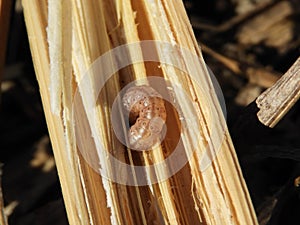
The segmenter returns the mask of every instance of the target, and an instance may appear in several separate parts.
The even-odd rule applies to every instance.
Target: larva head
[[[151,146],[149,140],[150,137],[151,139],[151,133],[149,129],[149,121],[147,120],[138,119],[136,123],[130,128],[128,135],[128,139],[130,147],[136,150],[146,150],[150,148]]]
[[[149,133],[149,135],[144,136],[140,135],[138,130],[131,130],[130,128],[130,131],[128,135],[128,139],[131,150],[132,149],[140,151],[148,150],[152,148],[155,144],[159,143],[160,139],[160,135],[158,135],[154,133]]]
[[[136,136],[136,139],[139,139],[144,138],[150,136],[149,125],[149,121],[144,119],[139,118],[136,122],[130,129],[130,135],[135,136]]]

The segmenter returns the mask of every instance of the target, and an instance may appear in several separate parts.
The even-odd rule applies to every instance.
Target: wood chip
[[[265,125],[270,127],[274,127],[289,110],[292,106],[296,103],[300,96],[300,56],[289,70],[277,81],[275,85],[268,89],[257,98],[256,103],[260,110],[257,114],[260,121]]]

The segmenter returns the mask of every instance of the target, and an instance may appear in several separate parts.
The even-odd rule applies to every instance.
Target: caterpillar
[[[164,101],[162,97],[156,90],[149,86],[143,85],[129,88],[124,95],[122,99],[122,103],[126,111],[129,112],[129,123],[131,126],[128,133],[128,139],[129,147],[136,150],[148,150],[160,140],[162,132],[163,127],[166,121],[166,111]]]

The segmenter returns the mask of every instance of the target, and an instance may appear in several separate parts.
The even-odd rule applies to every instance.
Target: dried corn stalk
[[[216,96],[205,65],[181,1],[131,1],[77,0],[53,1],[23,0],[25,16],[32,53],[58,169],[70,224],[245,224],[257,224],[255,215]],[[159,143],[144,151],[135,151],[126,146],[129,127],[121,100],[130,84],[134,88],[141,85],[154,87],[164,99],[166,114],[165,135]],[[149,94],[150,101],[154,101]]]

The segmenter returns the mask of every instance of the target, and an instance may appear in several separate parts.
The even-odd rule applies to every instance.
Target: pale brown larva
[[[131,127],[128,133],[128,139],[130,148],[137,150],[145,150],[149,149],[154,145],[160,140],[162,130],[166,120],[166,111],[164,101],[161,96],[156,90],[149,86],[143,85],[129,88],[124,95],[122,100],[124,108],[129,112],[129,119]]]

